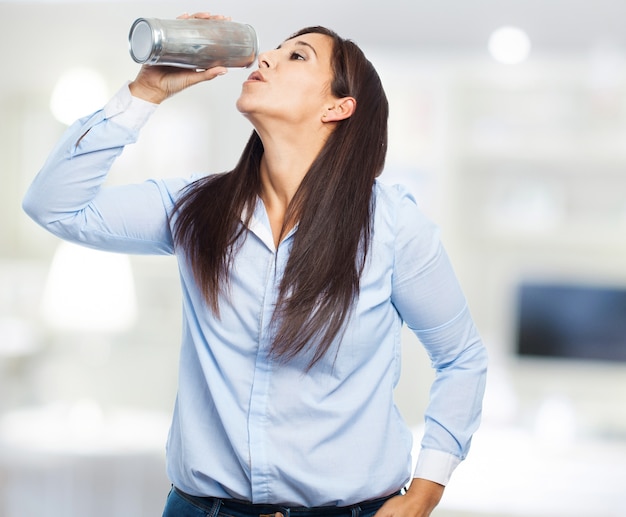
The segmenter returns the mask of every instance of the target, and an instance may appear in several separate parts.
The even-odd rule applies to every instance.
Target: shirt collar
[[[272,233],[268,215],[264,204],[260,197],[257,197],[255,207],[251,218],[247,228],[251,232],[265,244],[265,246],[273,252],[276,252],[276,248],[274,244],[274,239]],[[292,237],[297,228],[296,224],[283,239],[283,242]],[[241,219],[244,224],[247,217],[247,211],[244,210],[241,216]]]

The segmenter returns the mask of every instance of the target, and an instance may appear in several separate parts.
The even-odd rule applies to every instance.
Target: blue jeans
[[[163,517],[274,517],[277,512],[281,513],[284,517],[372,517],[385,502],[396,494],[346,507],[321,507],[313,508],[287,507],[279,505],[252,504],[244,502],[210,497],[197,497],[186,494],[173,487],[168,496]]]

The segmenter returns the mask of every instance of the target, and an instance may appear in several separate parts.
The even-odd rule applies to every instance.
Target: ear
[[[354,112],[356,108],[356,100],[352,97],[345,97],[340,99],[336,99],[334,103],[330,106],[328,108],[322,116],[322,122],[335,122],[349,118]]]

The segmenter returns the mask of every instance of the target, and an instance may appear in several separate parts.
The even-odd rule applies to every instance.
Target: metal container
[[[258,39],[254,29],[251,25],[224,20],[198,19],[184,19],[168,20],[149,18],[139,18],[132,24],[129,34],[129,48],[131,56],[136,63],[151,65],[163,65],[195,69],[207,69],[215,66],[236,67],[248,67],[256,61],[258,50]]]

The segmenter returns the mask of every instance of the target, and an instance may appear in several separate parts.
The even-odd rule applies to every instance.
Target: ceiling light
[[[64,124],[69,125],[79,118],[89,114],[103,106],[108,98],[107,88],[103,77],[96,71],[89,68],[75,68],[67,71],[59,78],[52,93],[50,104],[50,108],[55,118]]]
[[[522,30],[516,27],[506,26],[495,30],[489,38],[488,49],[491,55],[496,61],[506,64],[517,64],[523,62],[529,56],[531,45],[530,40],[527,34]]]

